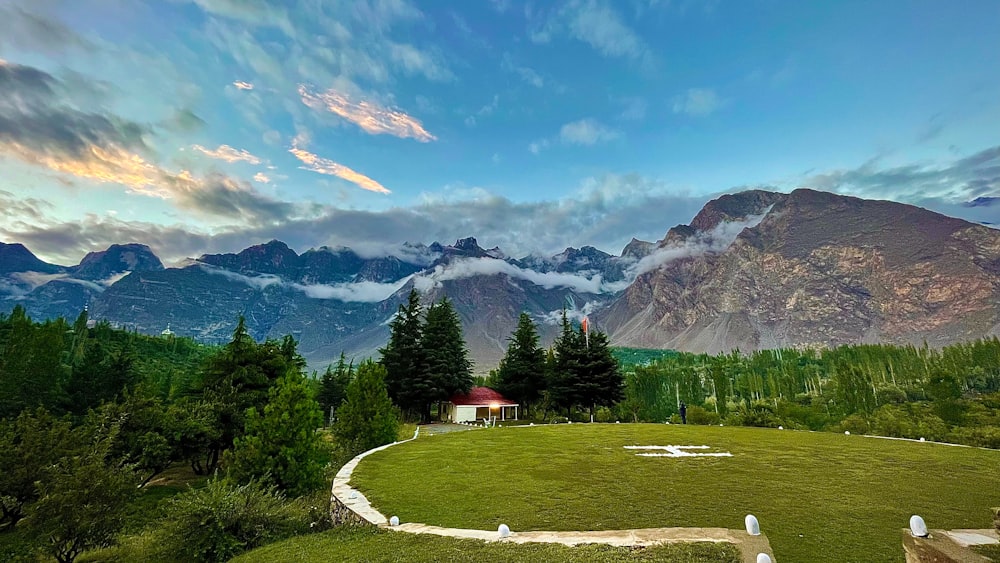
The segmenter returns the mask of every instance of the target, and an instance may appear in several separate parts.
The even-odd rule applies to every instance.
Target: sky
[[[656,241],[677,223],[688,223],[708,199],[757,186],[785,192],[801,187],[914,204],[976,222],[1000,222],[1000,2],[902,0],[815,2],[764,0],[550,0],[544,1],[272,0],[0,0],[0,242],[22,242],[44,259],[68,265],[113,243],[144,242],[167,262],[211,252],[231,252],[276,238],[300,252],[324,245],[383,255],[404,242],[431,244],[475,235],[483,248],[498,246],[510,255],[549,254],[588,244],[616,255],[633,237]]]

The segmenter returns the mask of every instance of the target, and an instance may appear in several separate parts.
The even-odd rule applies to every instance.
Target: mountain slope
[[[686,239],[728,220],[739,220],[769,207],[767,214],[757,225],[744,229],[725,250],[680,258],[642,275],[599,317],[617,345],[673,348],[701,352],[715,352],[787,346],[824,346],[855,342],[929,343],[936,345],[997,333],[1000,320],[1000,231],[893,202],[872,201],[803,189],[764,197],[750,191],[728,197],[722,213],[700,213]],[[661,247],[683,244],[667,236]]]

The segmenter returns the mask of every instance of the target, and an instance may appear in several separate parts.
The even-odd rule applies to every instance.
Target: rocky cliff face
[[[618,345],[678,348],[683,350],[714,352],[786,346],[824,346],[860,342],[928,343],[936,345],[998,333],[1000,318],[1000,231],[897,203],[865,200],[809,190],[798,190],[789,195],[749,192],[728,197],[724,204],[709,203],[691,227],[696,233],[717,227],[720,221],[738,221],[767,207],[767,214],[758,225],[746,228],[723,251],[702,253],[670,262],[658,269],[642,274],[600,318]],[[685,244],[667,237],[660,247]]]

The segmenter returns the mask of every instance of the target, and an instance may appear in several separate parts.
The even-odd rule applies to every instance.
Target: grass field
[[[706,543],[666,546],[641,549],[617,548],[606,546],[587,546],[575,548],[549,544],[525,544],[489,543],[477,540],[466,540],[433,536],[355,528],[342,528],[319,534],[296,537],[257,549],[234,559],[234,563],[280,562],[323,563],[334,561],[367,562],[397,561],[406,563],[503,561],[508,563],[571,562],[627,563],[634,562],[689,563],[738,563],[740,559],[737,548],[726,544],[719,545]]]
[[[992,525],[988,507],[1000,505],[1000,452],[824,433],[793,432],[767,429],[665,425],[575,425],[487,429],[421,438],[369,456],[358,465],[352,481],[385,515],[397,515],[405,522],[419,522],[450,527],[493,529],[505,522],[514,530],[586,530],[681,526],[742,528],[746,513],[757,515],[779,561],[805,562],[869,563],[904,560],[898,531],[906,526],[910,514],[921,514],[932,528],[978,528]],[[624,445],[702,445],[733,453],[733,457],[667,458],[639,458]]]

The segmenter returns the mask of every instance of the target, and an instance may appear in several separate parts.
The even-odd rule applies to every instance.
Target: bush
[[[107,449],[107,442],[82,455],[65,457],[49,469],[44,479],[38,483],[40,498],[31,508],[25,526],[30,533],[46,545],[47,551],[61,563],[72,563],[83,551],[112,545],[125,524],[126,507],[136,497],[139,480],[130,467],[123,468],[107,465],[104,460]]]
[[[595,418],[596,422],[605,423],[611,422],[613,418],[612,411],[607,407],[601,407],[596,410]]]
[[[205,561],[225,561],[242,552],[282,538],[310,531],[308,516],[300,504],[287,502],[275,487],[253,482],[243,485],[236,485],[217,477],[210,480],[204,488],[190,490],[170,500],[164,522],[161,550],[166,560]]]
[[[885,405],[876,410],[872,418],[871,431],[877,435],[918,439],[922,437],[928,440],[940,441],[947,438],[949,431],[948,425],[932,411],[931,405],[923,403],[899,405]]]
[[[397,441],[400,423],[395,409],[389,397],[385,382],[386,369],[381,365],[367,360],[358,367],[355,378],[348,384],[345,400],[337,411],[337,420],[332,430],[339,445],[356,454]]]
[[[840,422],[840,431],[847,431],[853,434],[865,434],[869,432],[869,424],[865,418],[856,414],[852,414]]]
[[[687,419],[688,423],[696,425],[717,425],[720,420],[719,414],[714,412],[709,411],[702,407],[698,406],[689,406],[687,409]]]
[[[956,429],[948,436],[948,440],[957,443],[973,446],[996,449],[1000,449],[1000,428],[996,427],[979,427],[975,428],[961,427]]]
[[[774,409],[768,404],[759,403],[746,407],[741,407],[739,410],[740,419],[743,426],[775,428],[782,425],[782,420],[774,413]]]

